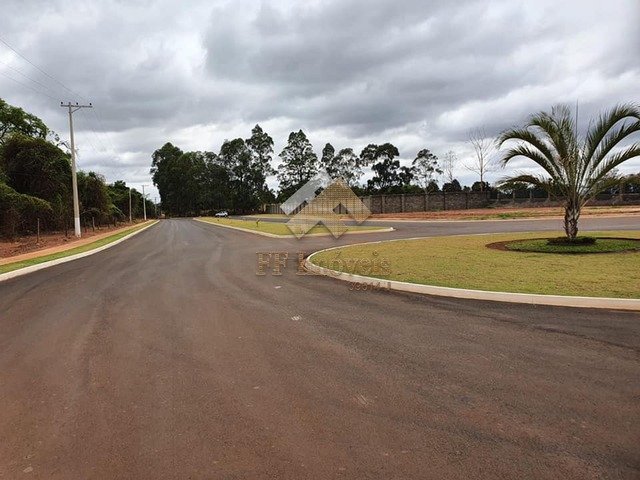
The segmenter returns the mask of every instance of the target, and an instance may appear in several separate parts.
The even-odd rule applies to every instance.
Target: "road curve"
[[[351,292],[344,283],[321,277],[296,275],[295,253],[308,253],[330,245],[363,242],[363,236],[290,240],[271,239],[186,220],[167,220],[106,252],[0,283],[0,478],[273,479],[385,478],[414,479],[523,478],[539,479],[632,478],[640,477],[640,317],[638,313],[514,305],[382,292]],[[559,229],[559,221],[397,223],[393,237]],[[268,267],[258,276],[258,252],[288,252],[291,258],[278,277]],[[583,229],[639,228],[633,220],[602,218],[581,221]],[[390,234],[370,234],[370,240],[390,238]]]

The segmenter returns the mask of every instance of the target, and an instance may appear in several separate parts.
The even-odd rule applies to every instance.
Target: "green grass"
[[[490,291],[579,296],[625,298],[640,298],[640,253],[614,253],[603,255],[552,255],[541,253],[509,252],[487,248],[487,244],[495,242],[541,238],[541,233],[519,234],[508,234],[428,238],[346,247],[322,253],[313,257],[314,263],[345,272],[419,284]],[[614,232],[594,232],[589,235],[601,237],[617,237],[640,238],[640,231],[618,231]],[[548,234],[549,238],[557,237],[557,234]]]
[[[111,236],[103,238],[94,242],[60,252],[52,254],[21,261],[0,265],[0,274],[5,273],[38,264],[81,253],[95,249],[113,242],[147,226],[147,224],[143,224],[117,233]]]
[[[631,250],[640,250],[640,241],[614,239],[598,238],[594,244],[588,245],[583,244],[563,245],[559,245],[549,244],[546,239],[535,239],[522,241],[512,242],[505,245],[507,249],[517,251],[563,254],[581,254],[602,253],[621,252]]]
[[[264,221],[247,220],[243,220],[224,218],[204,217],[198,219],[209,223],[230,226],[255,231],[284,236],[294,236],[285,223],[280,223]],[[387,227],[353,226],[348,226],[349,231],[372,231],[385,229]],[[308,234],[326,234],[330,235],[330,232],[322,225],[313,228]]]

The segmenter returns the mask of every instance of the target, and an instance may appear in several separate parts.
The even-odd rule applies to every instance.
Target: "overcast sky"
[[[59,101],[92,102],[95,109],[79,111],[74,117],[80,169],[101,172],[110,183],[121,178],[137,187],[152,184],[149,172],[152,152],[169,141],[183,149],[218,151],[223,140],[247,136],[257,122],[274,138],[276,160],[291,130],[304,129],[319,156],[325,142],[359,151],[369,143],[395,143],[405,163],[413,159],[418,150],[426,147],[439,156],[452,149],[460,159],[456,174],[463,185],[478,179],[462,166],[471,160],[471,150],[466,140],[471,129],[483,127],[489,136],[525,121],[528,115],[560,103],[579,104],[581,127],[586,127],[589,117],[618,103],[640,101],[640,0],[309,0],[247,1],[185,0],[3,0],[0,30],[0,98],[40,117],[64,139],[68,138],[68,116]],[[640,172],[640,160],[633,160],[622,169],[623,173]],[[491,182],[507,173],[499,170],[488,176]],[[526,168],[526,160],[514,166]]]

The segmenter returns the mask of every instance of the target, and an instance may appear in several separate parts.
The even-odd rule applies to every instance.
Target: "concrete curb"
[[[279,235],[253,230],[210,222],[196,218],[193,219],[205,224],[226,228],[267,237],[281,239],[295,239],[295,235]],[[385,229],[357,231],[346,231],[343,235],[369,234],[374,233],[385,233],[395,231],[394,227],[390,227]],[[331,236],[330,232],[325,234],[309,234],[304,236],[305,238],[310,237],[324,237]]]
[[[378,278],[351,274],[337,271],[315,265],[311,261],[314,255],[344,247],[344,246],[318,250],[305,259],[304,266],[306,270],[319,275],[328,276],[340,280],[353,283],[365,283],[375,285],[381,289],[448,297],[457,298],[537,305],[590,308],[628,310],[633,311],[640,311],[640,300],[632,299],[622,299],[599,297],[586,297],[531,294],[485,291],[434,286],[387,280]],[[349,245],[349,247],[359,245],[386,243],[388,241],[380,241]]]
[[[84,252],[49,261],[0,274],[0,282],[4,281],[24,275],[37,271],[82,258],[98,253],[119,244],[157,224],[158,220],[115,241],[97,248]]]

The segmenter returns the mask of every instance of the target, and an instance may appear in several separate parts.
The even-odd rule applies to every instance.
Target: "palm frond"
[[[547,137],[557,154],[557,158],[563,163],[570,159],[575,152],[576,141],[575,134],[575,124],[568,106],[564,105],[557,105],[552,108],[551,114],[542,112],[531,117],[529,124],[538,128]]]
[[[562,191],[561,184],[556,183],[553,179],[541,175],[518,173],[514,175],[501,178],[496,182],[496,186],[500,188],[513,188],[522,184],[526,184],[541,188],[547,191],[550,195],[554,195],[559,187]]]
[[[569,106],[565,105],[557,105],[552,108],[551,115],[557,127],[557,133],[558,137],[554,139],[561,157],[563,159],[570,161],[575,157],[578,140],[576,136],[576,121]]]
[[[542,177],[530,174],[517,174],[512,176],[503,177],[497,180],[496,185],[498,187],[511,187],[515,185],[524,183],[529,184],[535,186],[542,186],[540,185],[548,180]]]
[[[640,143],[636,143],[621,151],[607,157],[596,169],[592,171],[585,185],[585,189],[589,187],[593,188],[616,168],[628,160],[633,158],[640,157]],[[600,193],[601,190],[595,194]]]
[[[601,155],[595,153],[602,149],[601,144],[607,144],[603,141],[608,135],[610,130],[618,123],[628,118],[634,119],[640,122],[640,106],[633,104],[616,105],[611,111],[601,114],[593,125],[590,125],[586,138],[585,150],[584,154],[586,158],[590,159],[596,157],[604,157],[608,151]]]
[[[635,133],[640,132],[640,120],[629,123],[625,123],[615,127],[611,127],[608,132],[601,141],[591,157],[585,157],[585,161],[587,161],[589,166],[587,173],[587,176],[591,176],[598,168],[601,163],[605,161],[612,150],[627,137]]]
[[[605,176],[599,181],[592,186],[590,194],[585,196],[585,202],[588,201],[600,193],[614,186],[619,185],[622,177],[618,175],[608,175],[610,176]]]
[[[525,145],[521,144],[508,150],[500,163],[504,168],[511,159],[520,156],[528,158],[540,166],[553,178],[560,179],[564,177],[563,173],[556,160],[553,153],[546,143],[533,132],[524,128],[505,131],[499,138],[499,144],[500,146],[507,141],[514,140],[525,142]]]

